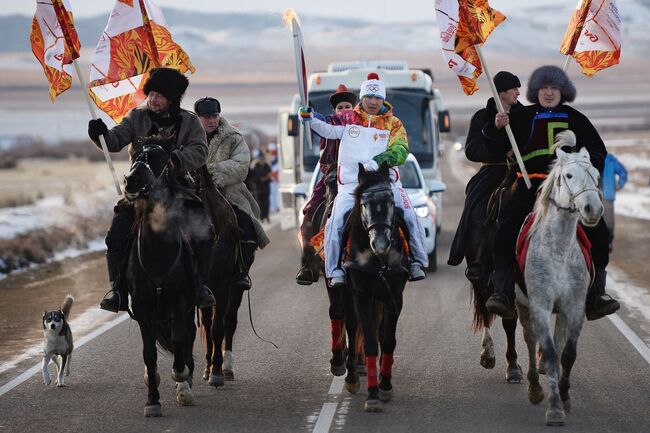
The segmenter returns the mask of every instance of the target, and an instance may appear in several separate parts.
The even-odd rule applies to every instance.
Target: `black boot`
[[[474,261],[468,265],[466,269],[465,274],[466,278],[470,281],[479,281],[483,276],[484,272],[484,268],[482,264],[478,261]]]
[[[200,241],[193,246],[194,254],[197,266],[197,280],[196,284],[197,288],[197,308],[207,308],[216,304],[215,299],[210,289],[207,285],[209,269],[212,251],[212,241]]]
[[[251,290],[252,283],[248,272],[254,260],[255,251],[257,248],[257,243],[252,240],[239,240],[239,253],[238,264],[240,272],[233,278],[233,286],[238,289],[243,290]]]
[[[314,249],[310,244],[305,244],[305,247],[303,248],[301,260],[302,266],[297,275],[296,276],[296,282],[300,285],[310,285],[319,280],[319,274],[320,272],[318,260],[316,256],[317,254]]]
[[[514,276],[512,267],[501,270],[495,270],[491,277],[492,285],[494,288],[494,292],[488,299],[485,304],[487,310],[494,314],[499,315],[507,319],[514,318],[516,314],[514,307]]]
[[[607,273],[604,268],[596,268],[593,284],[590,287],[587,294],[586,307],[586,314],[587,320],[596,320],[617,311],[620,307],[620,303],[607,294],[605,292],[606,279]]]
[[[122,254],[118,254],[114,252],[107,253],[106,256],[109,278],[111,282],[112,288],[104,297],[100,303],[100,309],[116,313],[119,311],[126,311],[128,308],[128,292],[126,286],[126,282],[123,276],[125,274],[122,270],[124,259]]]

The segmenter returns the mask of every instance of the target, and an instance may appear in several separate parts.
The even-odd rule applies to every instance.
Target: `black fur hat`
[[[164,96],[174,105],[180,105],[181,100],[189,84],[189,80],[180,72],[172,68],[162,67],[152,69],[149,77],[143,88],[145,95],[147,95],[152,91],[158,92]]]
[[[571,102],[575,99],[577,92],[575,87],[569,79],[565,72],[559,67],[551,65],[548,65],[537,68],[532,74],[528,82],[527,95],[527,99],[532,103],[538,103],[538,92],[543,86],[550,85],[559,87],[561,92],[561,103],[566,102]]]

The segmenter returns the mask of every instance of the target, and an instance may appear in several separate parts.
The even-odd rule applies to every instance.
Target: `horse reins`
[[[558,204],[552,197],[548,197],[548,199],[556,208],[564,210],[570,213],[574,213],[578,210],[575,205],[575,199],[580,195],[586,192],[593,191],[597,192],[600,198],[601,194],[600,188],[594,187],[586,187],[588,178],[586,175],[582,187],[574,194],[567,182],[565,182],[566,187],[570,195],[569,206],[565,207]],[[588,166],[586,171],[589,177],[593,180],[596,185],[598,184],[597,179],[594,179],[588,168],[593,166],[589,163],[581,161],[571,161],[565,164],[560,164],[560,168],[563,170],[567,165],[577,164],[581,166]],[[562,170],[558,175],[556,180],[556,184],[559,189],[562,185]]]

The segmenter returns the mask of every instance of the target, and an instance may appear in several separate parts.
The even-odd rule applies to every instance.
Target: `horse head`
[[[142,150],[136,153],[133,158],[131,169],[125,177],[125,195],[126,199],[132,202],[138,199],[147,199],[154,187],[155,182],[165,173],[170,171],[167,169],[170,156],[170,151],[172,144],[170,139],[155,136],[145,139],[142,145]]]
[[[371,249],[376,256],[384,257],[390,252],[394,218],[394,198],[391,186],[388,166],[384,164],[376,171],[366,171],[363,165],[359,163],[359,185],[356,191],[356,203],[362,225],[369,237]]]
[[[542,191],[542,196],[546,195],[549,201],[558,208],[572,213],[577,211],[581,223],[586,226],[593,227],[598,223],[603,212],[603,207],[600,190],[598,186],[599,172],[591,163],[589,154],[586,148],[581,148],[579,152],[569,153],[560,148],[566,145],[575,147],[576,137],[572,131],[566,130],[556,136],[556,151],[557,161]]]

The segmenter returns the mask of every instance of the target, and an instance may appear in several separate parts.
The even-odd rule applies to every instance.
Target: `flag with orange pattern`
[[[70,63],[79,56],[80,45],[77,33],[74,26],[74,22],[68,0],[38,0],[36,11],[31,25],[30,40],[33,53],[41,64],[50,86],[49,91],[50,98],[53,103],[58,95],[71,87],[71,70]]]
[[[174,42],[161,10],[150,0],[116,0],[107,25],[100,38],[91,67],[89,89],[89,94],[99,108],[110,116],[115,122],[119,122],[132,109],[146,98],[142,90],[152,68],[163,66],[174,68],[183,73],[195,71],[189,57],[181,47]]]
[[[460,80],[463,90],[467,95],[471,95],[479,88],[476,82],[483,69],[474,45],[483,44],[491,33],[506,17],[498,11],[491,8],[486,0],[435,0],[435,7],[437,18],[437,23],[441,38],[443,55],[448,67],[454,71]]]
[[[591,76],[603,69],[618,64],[620,59],[621,41],[621,19],[619,11],[614,0],[579,0],[560,47],[560,52],[565,55],[573,56],[581,66],[583,75]]]

